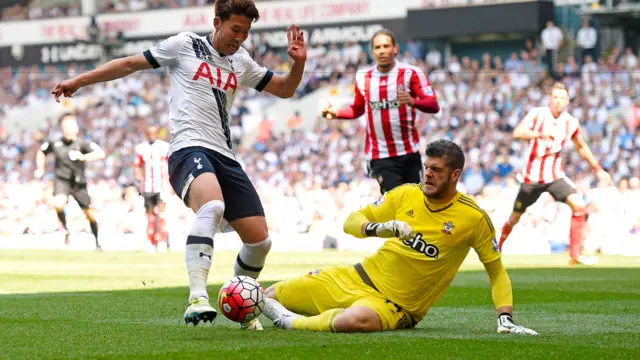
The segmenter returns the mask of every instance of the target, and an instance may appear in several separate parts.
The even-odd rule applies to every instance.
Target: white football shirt
[[[191,32],[183,32],[167,39],[158,45],[144,52],[144,56],[153,68],[168,67],[171,83],[169,94],[170,130],[171,134],[169,154],[186,147],[199,146],[213,150],[233,159],[235,155],[232,150],[231,134],[229,128],[229,114],[238,86],[242,85],[262,91],[274,74],[271,71],[259,65],[253,60],[245,49],[241,47],[234,55],[228,56],[218,53],[213,47],[210,36],[200,36]]]

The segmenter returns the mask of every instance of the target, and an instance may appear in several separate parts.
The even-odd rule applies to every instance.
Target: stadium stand
[[[328,122],[321,118],[304,118],[298,113],[287,119],[271,119],[260,112],[273,100],[263,94],[242,90],[236,100],[231,128],[240,158],[262,197],[272,234],[322,233],[326,237],[340,238],[342,220],[352,211],[377,197],[379,193],[376,183],[366,177],[366,166],[362,154],[365,130],[362,121]],[[447,62],[435,48],[426,52],[423,45],[413,41],[404,45],[400,60],[416,65],[425,71],[438,94],[441,112],[434,116],[421,115],[422,143],[439,138],[449,138],[463,144],[468,159],[461,186],[462,190],[476,197],[498,225],[508,216],[517,189],[513,174],[522,167],[524,144],[511,141],[510,131],[531,107],[546,103],[546,91],[552,82],[534,49],[524,50],[505,59],[486,53],[478,60],[453,55]],[[161,127],[161,138],[168,138],[167,92],[168,80],[163,71],[149,71],[118,81],[85,89],[79,94],[87,101],[85,108],[76,109],[83,135],[98,141],[107,152],[107,159],[89,165],[90,191],[95,203],[101,228],[116,234],[142,232],[143,205],[133,185],[133,151],[135,144],[142,140],[145,126],[154,123]],[[640,218],[633,206],[640,198],[640,65],[633,51],[614,49],[603,57],[580,65],[572,58],[558,64],[557,76],[568,86],[572,100],[571,112],[580,119],[591,148],[618,185],[624,204],[618,211],[626,220],[618,233],[640,240]],[[35,154],[45,136],[54,137],[55,119],[51,118],[36,131],[10,132],[0,127],[0,182],[0,236],[13,236],[24,233],[40,235],[57,231],[59,227],[51,202],[51,184],[33,180]],[[301,98],[319,89],[351,88],[355,70],[370,63],[365,49],[355,43],[347,43],[344,47],[311,45],[306,75],[296,97]],[[49,93],[55,82],[83,71],[83,66],[69,65],[61,72],[59,67],[28,67],[0,69],[0,116],[18,107],[34,106],[52,101]],[[556,242],[563,243],[566,222],[551,220],[570,214],[568,208],[545,198],[529,210],[527,218],[517,230],[523,239],[509,244],[515,252],[524,242],[539,244],[541,254]],[[2,20],[28,19],[76,14],[78,4],[64,9],[37,8],[38,1],[26,6],[4,9]],[[568,158],[567,171],[588,199],[596,188],[595,179],[588,166],[574,154]],[[171,233],[182,234],[191,215],[174,194],[166,193]],[[280,71],[286,70],[285,56],[262,44],[255,44],[250,50],[258,62]],[[151,1],[144,9],[204,4],[209,1]],[[249,115],[262,118],[255,137],[246,137],[243,119]],[[72,206],[67,219],[70,224],[83,225],[81,210]],[[126,2],[111,2],[108,11],[132,11],[124,8]],[[283,132],[274,130],[274,122],[287,122]],[[298,126],[303,122],[311,123],[313,131],[305,131]],[[279,216],[283,207],[289,210],[290,216]],[[606,222],[600,221],[596,226],[607,227]]]

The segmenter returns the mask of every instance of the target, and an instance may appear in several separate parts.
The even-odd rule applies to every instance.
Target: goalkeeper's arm
[[[513,299],[511,283],[500,257],[498,259],[485,264],[484,265],[489,276],[492,290],[492,295],[493,301],[497,310],[498,314],[507,313],[512,314],[513,310]]]
[[[493,302],[494,302],[498,316],[498,327],[497,331],[500,333],[509,333],[520,334],[537,335],[537,332],[516,324],[513,318],[513,297],[510,279],[500,258],[484,264],[486,270],[490,278]]]

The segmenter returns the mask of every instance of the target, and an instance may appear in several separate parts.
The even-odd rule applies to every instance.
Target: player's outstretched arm
[[[91,71],[79,75],[71,79],[62,81],[55,86],[52,93],[58,103],[60,96],[70,97],[80,88],[85,86],[107,81],[118,79],[140,70],[153,68],[142,53],[131,56],[112,60]]]
[[[609,173],[602,168],[584,140],[582,136],[578,133],[571,138],[575,146],[578,153],[583,159],[589,163],[593,170],[599,178],[605,180],[609,185],[613,185],[613,181]]]
[[[511,283],[508,275],[502,263],[501,258],[484,264],[486,270],[490,278],[492,293],[492,297],[498,314],[497,329],[498,333],[525,335],[536,335],[539,333],[520,325],[516,324],[513,318],[513,299]]]
[[[489,276],[491,285],[492,297],[498,316],[498,324],[497,333],[503,333],[537,335],[537,332],[516,324],[513,318],[513,298],[511,282],[502,262],[496,239],[495,229],[490,219],[484,211],[480,211],[482,215],[473,229],[471,233],[471,244],[485,268]]]
[[[304,71],[307,54],[304,39],[304,34],[297,25],[292,25],[287,28],[288,47],[288,53],[293,61],[290,71],[283,75],[274,74],[272,78],[263,90],[281,98],[289,98],[293,96],[301,81]]]

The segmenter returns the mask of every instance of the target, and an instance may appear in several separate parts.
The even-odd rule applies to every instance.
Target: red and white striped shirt
[[[567,113],[563,112],[558,118],[554,118],[549,107],[538,107],[532,109],[522,121],[530,130],[551,135],[554,140],[534,139],[529,140],[529,146],[525,154],[527,154],[527,164],[522,169],[518,175],[518,179],[522,182],[528,184],[545,184],[550,183],[559,179],[565,177],[560,153],[567,141],[576,138],[580,133],[580,125],[578,119]]]
[[[169,144],[161,140],[157,140],[152,144],[147,141],[136,146],[135,151],[136,158],[135,165],[143,170],[143,174],[141,186],[141,192],[146,193],[163,193],[164,187],[168,180],[168,156]]]
[[[396,61],[393,69],[386,73],[381,72],[375,67],[356,73],[355,97],[353,105],[338,111],[337,118],[353,119],[362,116],[366,109],[367,119],[367,135],[365,145],[365,154],[369,160],[394,157],[413,153],[419,151],[420,145],[420,137],[416,125],[416,109],[429,113],[437,113],[439,109],[435,92],[430,85],[424,73],[417,67]],[[413,99],[414,103],[413,107],[406,105],[400,106],[397,101],[398,91],[407,91]]]

